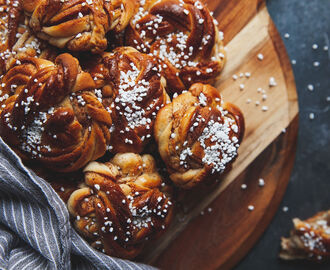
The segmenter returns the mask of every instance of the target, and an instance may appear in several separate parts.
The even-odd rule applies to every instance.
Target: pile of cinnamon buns
[[[217,90],[210,85],[215,82],[225,63],[225,52],[222,41],[224,35],[217,29],[217,23],[205,5],[197,0],[0,0],[0,136],[22,159],[30,167],[50,181],[67,204],[75,228],[93,247],[110,255],[125,258],[134,258],[140,253],[145,243],[159,236],[170,224],[174,209],[173,189],[190,189],[205,183],[213,184],[225,172],[229,170],[236,157],[244,132],[244,118],[239,109],[230,103],[225,103]],[[57,183],[57,179],[71,187],[67,190]]]

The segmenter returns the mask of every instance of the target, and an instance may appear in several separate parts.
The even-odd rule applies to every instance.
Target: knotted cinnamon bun
[[[28,24],[40,38],[46,40],[51,44],[57,47],[61,48],[65,47],[73,51],[87,51],[100,52],[105,50],[107,46],[107,41],[105,37],[106,33],[111,30],[120,32],[124,29],[135,12],[136,4],[135,0],[65,0],[61,1],[57,0],[22,0],[22,7],[29,18]]]
[[[293,219],[294,228],[291,232],[289,238],[283,238],[281,243],[282,249],[280,253],[280,258],[287,260],[303,259],[307,259],[317,261],[325,261],[330,260],[330,209],[329,211],[321,212],[314,216],[308,219],[303,221],[297,218]]]
[[[151,139],[153,131],[153,124],[159,109],[169,102],[169,98],[164,88],[165,81],[158,72],[157,64],[153,57],[139,52],[133,48],[129,47],[122,47],[117,49],[112,53],[105,53],[96,65],[89,71],[96,82],[98,88],[102,89],[102,96],[105,107],[107,108],[111,115],[113,123],[111,130],[112,135],[109,148],[113,153],[126,152],[133,152],[138,153],[142,152],[145,146]]]
[[[0,102],[1,107],[0,114],[0,135],[21,157],[38,161],[52,170],[66,172],[78,170],[89,162],[102,156],[106,150],[106,146],[110,140],[111,117],[97,97],[94,81],[89,74],[81,70],[78,60],[68,54],[62,54],[56,58],[55,62],[34,58],[21,59],[19,64],[10,69],[2,79]]]
[[[24,16],[20,8],[18,0],[8,1],[10,0],[0,0],[0,38],[1,42],[0,47],[0,75],[6,73],[16,62],[25,57],[36,57],[45,59],[54,60],[58,54],[57,50],[44,42],[38,39],[24,23]]]
[[[91,244],[94,247],[110,255],[128,259],[136,257],[141,250],[146,240],[160,235],[170,223],[172,216],[172,205],[168,188],[163,183],[162,179],[156,170],[154,159],[149,155],[145,155],[141,156],[133,153],[126,153],[124,154],[117,154],[110,162],[104,163],[91,162],[84,170],[85,176],[85,186],[75,191],[70,197],[68,203],[68,208],[70,213],[74,219],[74,225],[78,232],[84,236]]]
[[[225,64],[225,53],[222,41],[222,33],[217,29],[216,22],[212,17],[208,9],[199,0],[141,0],[139,11],[132,19],[125,33],[125,44],[136,48],[140,51],[159,57],[161,73],[167,79],[167,90],[171,93],[180,92],[196,82],[213,83]]]
[[[160,154],[167,167],[171,180],[178,186],[187,189],[191,188],[201,182],[214,179],[229,168],[237,155],[238,148],[243,136],[244,130],[244,119],[242,114],[237,107],[229,103],[223,103],[221,96],[216,89],[209,85],[205,85],[198,83],[190,87],[189,91],[175,97],[172,102],[161,109],[156,117],[154,132]]]

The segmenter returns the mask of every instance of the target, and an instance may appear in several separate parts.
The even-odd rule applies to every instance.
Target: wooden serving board
[[[298,105],[294,79],[290,63],[280,36],[268,14],[265,2],[261,0],[207,0],[208,6],[219,23],[219,28],[224,32],[228,61],[216,85],[226,101],[232,102],[240,107],[246,119],[246,131],[244,139],[239,150],[239,156],[230,172],[222,178],[217,186],[200,188],[187,192],[179,197],[178,212],[173,223],[164,236],[151,246],[140,259],[144,262],[152,264],[163,269],[230,269],[246,254],[263,232],[276,212],[286,188],[294,161],[298,122]],[[270,88],[269,83],[272,76],[278,85]],[[258,178],[264,178],[265,187],[258,186]],[[257,57],[260,53],[265,57],[262,61]],[[240,187],[243,183],[247,185],[246,191]],[[255,206],[253,211],[248,210],[249,205]],[[246,72],[251,74],[249,78],[245,77]],[[238,76],[237,80],[232,79],[234,74]],[[244,90],[240,89],[240,84],[244,84]],[[240,73],[245,74],[241,79]],[[256,102],[261,102],[257,107]]]

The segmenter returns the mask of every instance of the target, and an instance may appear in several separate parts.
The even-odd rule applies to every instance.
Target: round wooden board
[[[161,254],[154,264],[161,269],[230,269],[238,263],[250,250],[267,227],[278,208],[289,180],[294,161],[298,120],[297,116],[289,126],[286,133],[278,137],[233,183],[210,204],[211,212],[205,210],[204,214],[194,219],[166,250]],[[262,188],[258,187],[255,180],[262,177],[266,180],[266,185]],[[248,205],[255,205],[255,210],[251,212],[248,211]],[[247,184],[248,189],[244,191],[240,188],[243,183]]]
[[[219,28],[225,33],[225,43],[228,50],[228,62],[216,85],[226,100],[238,105],[242,110],[246,119],[246,134],[240,149],[239,157],[234,164],[233,168],[223,179],[217,188],[204,192],[199,198],[193,191],[185,208],[186,216],[177,218],[168,232],[141,258],[143,262],[150,263],[162,269],[230,269],[246,254],[265,230],[277,210],[286,188],[294,161],[298,124],[298,104],[294,78],[289,59],[282,41],[269,15],[264,0],[206,0],[207,4],[219,23]],[[238,74],[250,71],[251,78],[239,78],[236,82],[232,78],[233,74]],[[262,101],[262,95],[256,89],[265,88],[268,97],[266,101]],[[269,77],[274,77],[277,83],[277,87],[269,87]],[[258,186],[258,178],[263,178],[266,183],[262,188]],[[260,61],[257,57],[259,53],[263,54],[264,60]],[[240,189],[243,182],[249,187],[245,190]],[[248,205],[254,205],[254,211],[248,211]],[[262,112],[262,106],[268,106],[268,111]],[[242,92],[239,88],[240,84],[246,85]],[[256,106],[254,101],[260,101],[260,105]],[[201,209],[206,213],[200,216]],[[251,103],[246,102],[251,98]],[[212,208],[211,212],[206,210]]]

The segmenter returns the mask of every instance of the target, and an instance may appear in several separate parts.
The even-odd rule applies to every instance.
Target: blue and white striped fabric
[[[77,269],[81,270],[86,269],[154,269],[152,267],[119,259],[114,259],[99,252],[90,247],[75,231],[71,226],[69,220],[69,215],[65,205],[50,185],[30,171],[24,166],[18,156],[0,139],[0,269],[20,270],[37,269]]]

